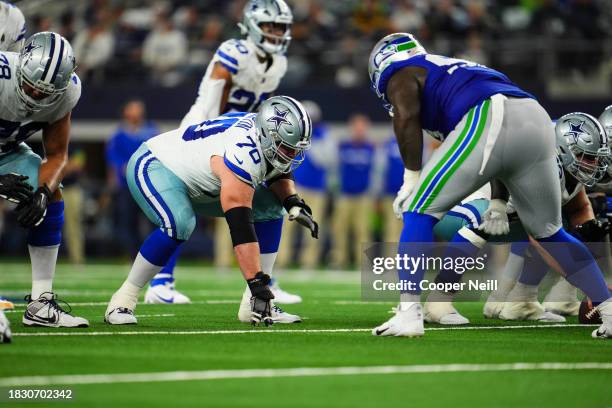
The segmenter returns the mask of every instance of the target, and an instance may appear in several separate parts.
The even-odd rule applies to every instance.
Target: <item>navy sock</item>
[[[267,253],[273,253],[278,252],[281,239],[283,220],[281,217],[280,219],[260,222],[255,222],[254,225],[255,230],[259,243],[260,249],[260,253],[264,254]]]
[[[518,281],[523,284],[531,286],[538,286],[546,275],[549,269],[549,266],[535,249],[524,256],[525,262],[520,276]]]
[[[164,267],[156,276],[151,282],[150,286],[163,285],[169,282],[174,282],[174,270],[182,249],[180,245],[172,255],[169,260]]]
[[[41,224],[30,229],[28,235],[28,244],[32,246],[45,247],[57,245],[61,244],[61,236],[64,219],[64,201],[51,202],[47,207],[47,212],[45,217]]]
[[[401,257],[407,255],[414,258],[421,257],[423,249],[416,245],[408,245],[411,243],[428,242],[427,243],[434,241],[433,229],[438,219],[430,215],[413,212],[405,212],[403,215],[404,224],[400,238],[398,253]],[[418,268],[413,271],[400,268],[398,271],[399,278],[402,283],[410,284],[413,290],[408,290],[402,291],[402,293],[421,294],[420,284],[423,278],[425,272],[423,268]]]
[[[553,256],[563,269],[566,275],[566,280],[583,291],[593,302],[594,306],[612,297],[605,281],[602,273],[594,258],[584,244],[561,228],[558,232],[549,237],[538,239],[539,242],[546,243],[566,243],[566,245],[544,245],[545,249]]]
[[[456,233],[453,237],[444,253],[444,259],[449,257],[455,259],[459,257],[474,258],[476,257],[481,248],[476,245],[459,233]],[[437,283],[457,283],[461,281],[464,271],[442,268],[434,281]]]
[[[156,229],[149,235],[140,248],[140,253],[149,263],[159,266],[165,266],[176,251],[184,241],[176,239],[170,237],[159,229]]]

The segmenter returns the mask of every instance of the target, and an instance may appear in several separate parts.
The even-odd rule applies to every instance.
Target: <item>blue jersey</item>
[[[406,60],[396,62],[384,71],[380,79],[382,92],[386,94],[386,85],[393,74],[402,68],[412,66],[427,69],[427,76],[421,97],[421,127],[429,132],[442,135],[442,140],[451,132],[469,110],[481,102],[496,94],[502,94],[522,98],[531,98],[535,100],[534,96],[522,90],[505,75],[495,70],[469,61],[430,54],[424,54],[415,56]]]
[[[374,163],[375,153],[375,146],[368,141],[360,142],[349,141],[339,143],[338,156],[339,154],[340,189],[342,193],[349,195],[354,195],[366,193],[370,186],[371,182],[371,175]]]
[[[317,191],[326,191],[326,169],[314,161],[310,155],[306,154],[303,163],[296,169],[295,169],[293,174],[295,182],[300,186]],[[326,136],[326,128],[321,125],[314,125],[312,133],[312,145],[322,142]]]

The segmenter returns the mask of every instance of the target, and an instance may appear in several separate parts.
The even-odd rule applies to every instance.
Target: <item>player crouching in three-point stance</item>
[[[41,32],[30,37],[18,53],[0,51],[0,197],[19,204],[16,209],[18,222],[28,230],[28,246],[32,267],[32,289],[22,321],[25,326],[70,327],[88,327],[88,320],[70,315],[59,306],[52,288],[64,216],[64,206],[60,189],[60,182],[67,162],[71,112],[80,98],[81,84],[74,71],[76,65],[71,46],[61,35],[50,32]],[[45,156],[44,161],[23,142],[41,129]]]
[[[498,179],[510,192],[518,215],[528,233],[541,243],[559,242],[571,245],[572,249],[548,246],[548,250],[564,270],[568,281],[582,290],[597,304],[603,321],[601,327],[593,332],[593,337],[612,338],[612,298],[599,268],[586,247],[561,227],[561,197],[555,153],[555,135],[550,125],[551,119],[533,96],[522,90],[501,73],[472,62],[429,54],[411,34],[397,33],[385,37],[376,44],[370,56],[369,73],[373,88],[393,117],[393,125],[405,166],[404,183],[394,203],[403,213],[404,226],[399,243],[433,242],[433,227],[454,205],[489,181]],[[401,293],[401,301],[393,317],[372,331],[378,336],[423,336],[424,330],[420,293],[418,289]],[[422,129],[438,136],[443,142],[422,170]],[[493,200],[483,218],[484,228],[504,217],[506,204]],[[400,271],[400,278],[419,288],[425,270]],[[403,244],[399,248],[410,256],[419,248]],[[457,234],[452,242],[467,242],[468,238]],[[576,268],[575,255],[582,260],[581,267]]]
[[[291,97],[277,96],[264,101],[257,113],[228,113],[217,118],[162,134],[144,143],[132,157],[127,168],[128,185],[134,198],[150,220],[159,226],[144,242],[125,282],[112,297],[106,310],[105,321],[111,324],[133,324],[137,322],[134,312],[139,292],[164,266],[178,247],[189,238],[196,225],[196,213],[211,216],[226,217],[238,263],[247,283],[247,308],[241,307],[240,320],[268,324],[286,319],[288,314],[281,311],[272,304],[273,295],[268,286],[275,256],[280,242],[283,206],[291,218],[308,228],[316,236],[318,228],[309,208],[297,194],[289,172],[300,164],[310,144],[312,129],[311,120],[302,105]]]

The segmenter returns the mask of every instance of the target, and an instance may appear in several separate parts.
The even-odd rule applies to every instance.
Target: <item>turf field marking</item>
[[[176,315],[174,314],[152,314],[146,315],[146,314],[144,315],[140,315],[137,317],[142,317],[146,318],[153,317],[173,317]]]
[[[218,300],[191,301],[191,304],[239,304],[240,302],[239,300],[231,299],[220,299]],[[108,302],[70,302],[70,306],[104,306],[108,305]],[[25,309],[26,306],[25,303],[15,304],[15,309],[22,308],[20,309]],[[138,305],[139,308],[153,305],[157,304],[149,304],[143,303]],[[19,310],[14,310],[11,312],[16,312]]]
[[[93,332],[81,331],[37,332],[13,332],[13,336],[26,337],[63,336],[116,336],[125,335],[129,336],[138,335],[212,335],[237,334],[289,333],[340,333],[363,332],[371,332],[372,328],[350,328],[328,329],[272,329],[254,329],[247,330],[204,330],[182,331],[100,331]],[[597,326],[599,325],[569,324],[544,324],[540,325],[523,325],[501,326],[467,326],[445,327],[436,327],[426,328],[426,331],[472,330],[500,330],[523,329],[533,329],[564,328]]]
[[[550,362],[536,363],[517,362],[501,364],[460,364],[422,365],[351,367],[317,367],[265,369],[180,371],[149,373],[99,374],[17,377],[11,377],[0,379],[0,387],[28,386],[58,384],[97,384],[186,381],[201,380],[234,379],[304,377],[389,374],[424,373],[475,372],[531,371],[540,370],[548,371],[571,370],[612,370],[612,363],[604,362],[576,363]]]

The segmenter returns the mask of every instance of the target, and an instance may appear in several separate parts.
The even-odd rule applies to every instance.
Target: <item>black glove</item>
[[[319,231],[318,223],[314,220],[311,209],[305,202],[305,201],[296,194],[286,197],[282,205],[289,214],[289,221],[296,221],[303,226],[309,229],[313,238],[318,239],[318,229]]]
[[[25,182],[28,178],[27,176],[11,173],[10,174],[0,175],[0,197],[15,203],[26,201],[32,196],[32,188],[29,184]]]
[[[574,233],[581,241],[586,242],[602,242],[607,234],[610,232],[610,225],[607,220],[603,221],[594,219],[592,219],[574,228]]]
[[[48,204],[51,197],[51,193],[47,186],[43,185],[36,190],[28,201],[21,202],[17,208],[18,222],[25,228],[31,228],[39,225],[43,221],[46,214]]]
[[[251,324],[256,325],[263,322],[266,326],[272,325],[273,321],[271,315],[271,301],[274,297],[269,288],[270,276],[259,271],[254,278],[247,280],[247,283],[251,292]]]

